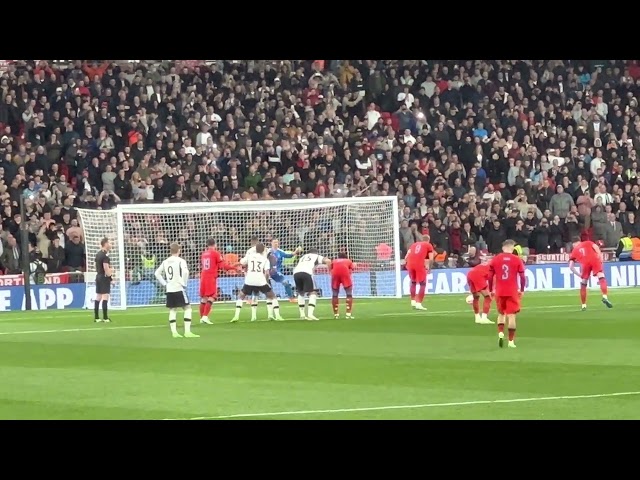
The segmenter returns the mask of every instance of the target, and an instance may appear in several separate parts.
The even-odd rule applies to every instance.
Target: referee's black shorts
[[[96,276],[96,294],[104,295],[111,293],[111,278],[101,275]]]

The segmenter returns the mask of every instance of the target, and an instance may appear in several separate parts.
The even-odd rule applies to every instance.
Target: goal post
[[[164,304],[164,291],[154,278],[154,270],[169,254],[169,244],[176,241],[182,245],[182,255],[191,270],[187,294],[193,303],[199,303],[199,259],[209,237],[216,239],[219,249],[229,264],[237,264],[250,246],[250,238],[255,235],[270,248],[271,239],[279,239],[282,250],[293,251],[298,247],[318,249],[320,254],[334,259],[343,250],[354,262],[354,297],[400,297],[402,293],[399,239],[399,213],[397,197],[353,197],[347,198],[226,202],[165,203],[161,204],[123,204],[110,211],[79,209],[82,227],[84,231],[88,272],[95,272],[94,258],[104,237],[109,237],[112,246],[110,257],[115,270],[111,304],[113,309]],[[218,284],[218,301],[234,301],[243,280],[242,274],[237,271],[222,272]],[[330,275],[325,266],[318,266],[315,279],[323,297],[331,296]],[[293,286],[292,273],[295,259],[286,259],[282,273]],[[272,282],[276,294],[285,298],[283,285]]]

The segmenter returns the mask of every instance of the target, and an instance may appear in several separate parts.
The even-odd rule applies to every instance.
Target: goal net
[[[100,240],[106,236],[112,240],[111,260],[115,270],[115,284],[112,289],[112,308],[122,308],[163,304],[165,300],[163,288],[155,281],[154,270],[169,254],[169,245],[174,241],[182,245],[182,257],[188,262],[191,275],[187,293],[193,303],[199,303],[199,259],[209,237],[214,238],[227,263],[237,265],[250,246],[250,238],[255,235],[269,248],[273,239],[278,239],[282,250],[293,251],[299,246],[305,251],[316,247],[322,255],[333,258],[343,251],[354,261],[354,297],[401,297],[398,205],[396,197],[365,197],[354,198],[207,203],[147,204],[121,205],[112,210],[80,210],[80,218],[84,229],[88,272],[95,272],[94,258],[100,247]],[[243,281],[242,272],[221,272],[217,301],[234,301]],[[323,298],[331,295],[330,276],[325,265],[317,267],[315,280]],[[292,286],[292,271],[298,259],[285,259],[281,273]],[[282,298],[286,297],[283,285],[272,282],[276,294]]]

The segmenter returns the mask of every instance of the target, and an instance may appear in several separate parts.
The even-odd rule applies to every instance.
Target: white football
[[[468,304],[472,304],[473,302],[473,295],[468,295],[466,298],[466,303]]]

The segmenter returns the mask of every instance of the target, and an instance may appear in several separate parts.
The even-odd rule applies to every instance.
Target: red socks
[[[426,292],[426,284],[419,284],[418,287],[418,292],[416,298],[416,302],[420,304],[423,302]]]
[[[606,278],[602,277],[600,278],[599,279],[599,283],[602,294],[603,295],[607,295],[608,293],[608,289],[607,285]]]
[[[332,304],[334,315],[337,315],[339,312],[339,298],[337,297],[332,297]]]
[[[199,306],[199,312],[201,319],[204,315],[203,313],[204,311],[205,304],[201,302]]]
[[[352,311],[353,301],[353,297],[351,296],[347,296],[346,301],[346,311],[347,313],[351,313]]]
[[[504,330],[505,325],[500,323],[497,324],[498,328],[498,332],[503,334]]]
[[[483,314],[487,315],[490,311],[491,305],[491,297],[489,296],[485,296],[483,300]]]
[[[508,331],[508,340],[511,341],[509,342],[514,341],[516,329],[514,328],[509,328]]]
[[[475,314],[479,314],[479,298],[474,296],[472,306],[473,306],[473,310]]]
[[[416,294],[416,283],[412,282],[410,285],[410,296],[412,301],[415,300]]]
[[[586,304],[587,294],[587,289],[586,285],[581,285],[580,288],[580,296],[581,302],[583,305]]]

